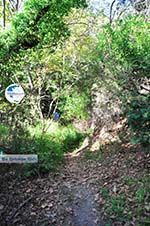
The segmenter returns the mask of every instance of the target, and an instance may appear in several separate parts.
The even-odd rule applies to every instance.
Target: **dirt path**
[[[56,226],[103,226],[97,204],[96,204],[95,200],[96,188],[92,185],[92,181],[90,181],[89,172],[80,159],[81,158],[66,158],[65,163],[63,167],[60,172],[50,174],[48,178],[40,178],[31,180],[27,179],[19,178],[13,185],[12,181],[14,181],[13,176],[11,171],[7,181],[9,179],[7,189],[6,184],[2,184],[2,188],[3,192],[1,194],[2,199],[1,210],[1,226],[5,226],[6,225],[10,226],[17,225],[23,226],[28,225],[33,226],[31,225],[47,226],[45,225]]]
[[[70,202],[70,207],[72,210],[72,215],[65,219],[64,223],[63,224],[64,226],[68,225],[81,226],[92,226],[101,225],[103,224],[98,224],[99,221],[98,216],[99,218],[99,214],[95,207],[94,195],[89,188],[89,187],[87,188],[86,186],[78,185],[80,186],[76,186],[71,192],[72,192],[73,200],[74,201]]]
[[[138,156],[135,151],[132,151],[125,147],[119,150],[120,146],[114,148],[117,152],[112,151],[113,147],[108,147],[111,152],[101,157],[101,153],[91,153],[89,158],[86,156],[70,157],[66,157],[64,164],[60,168],[57,172],[53,172],[47,175],[36,178],[30,178],[16,177],[14,171],[10,169],[5,173],[0,173],[0,226],[104,226],[108,225],[113,226],[134,225],[138,225],[137,221],[139,214],[136,209],[137,205],[135,195],[139,185],[144,187],[146,182],[142,179],[147,175],[147,171],[149,155]],[[111,197],[118,199],[122,194],[127,196],[126,203],[123,204],[125,212],[118,216],[114,214],[120,214],[120,208],[119,212],[113,212],[115,205],[113,208],[111,201]],[[139,204],[144,212],[141,212],[141,219],[146,216],[148,210],[144,210],[145,203]],[[104,207],[109,207],[110,215],[106,214]],[[103,223],[107,221],[108,217],[111,218],[111,224]],[[133,218],[127,218],[129,210],[132,214]],[[144,197],[147,203],[147,196]],[[115,211],[119,210],[117,206]],[[101,192],[103,190],[103,198]],[[116,205],[121,205],[120,202]]]
[[[93,179],[89,177],[89,172],[83,163],[83,161],[80,161],[80,158],[71,158],[73,159],[67,158],[66,161],[66,165],[63,174],[63,179],[62,183],[60,187],[60,195],[61,199],[64,199],[65,207],[69,214],[65,214],[65,216],[62,223],[63,226],[101,226],[105,225],[102,222],[99,209],[95,201],[95,196],[97,188],[93,186],[90,180],[91,179]]]
[[[72,198],[68,205],[72,210],[72,215],[65,219],[64,226],[68,225],[75,226],[101,226],[105,225],[102,222],[99,209],[98,208],[97,204],[95,201],[95,195],[97,192],[97,188],[92,185],[91,177],[89,177],[89,173],[90,173],[87,169],[83,164],[83,162],[78,162],[76,158],[75,160],[70,160],[70,162],[68,166],[67,167],[71,180],[69,179],[68,183],[70,190],[70,194]]]

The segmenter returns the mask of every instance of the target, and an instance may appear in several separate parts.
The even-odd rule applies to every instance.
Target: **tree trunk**
[[[6,26],[6,0],[3,0],[3,28],[7,27]]]
[[[19,0],[17,0],[16,3],[16,10],[18,13],[19,7]]]

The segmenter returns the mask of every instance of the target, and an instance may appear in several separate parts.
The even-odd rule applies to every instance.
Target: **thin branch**
[[[110,23],[112,23],[112,19],[113,19],[112,15],[113,7],[116,1],[117,0],[113,0],[112,4],[111,2],[110,11]]]
[[[9,220],[10,222],[14,217],[18,216],[20,209],[28,203],[33,197],[32,195],[31,197],[30,197],[24,201],[24,202],[20,204],[16,210],[14,211]]]
[[[150,92],[150,89],[147,88],[142,85],[141,84],[141,88],[149,92]]]
[[[65,24],[68,25],[84,25],[88,26],[90,25],[84,22],[80,22],[76,21],[74,22],[70,22]]]
[[[28,78],[30,89],[33,90],[33,83],[30,75],[28,75]]]

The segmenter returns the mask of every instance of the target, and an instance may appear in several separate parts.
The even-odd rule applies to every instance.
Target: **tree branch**
[[[112,4],[111,2],[110,11],[110,23],[112,23],[112,18],[113,20],[112,15],[113,7],[116,1],[117,0],[113,0]]]

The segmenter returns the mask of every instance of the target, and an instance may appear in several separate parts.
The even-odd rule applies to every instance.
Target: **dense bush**
[[[128,123],[134,136],[134,141],[139,143],[145,144],[150,142],[149,135],[149,121],[150,109],[149,107],[150,103],[149,94],[150,90],[148,91],[149,87],[147,86],[147,92],[143,95],[140,91],[141,87],[150,77],[150,41],[149,24],[147,20],[143,17],[137,16],[131,16],[119,21],[112,25],[107,25],[104,29],[100,36],[99,41],[100,61],[103,63],[106,76],[106,80],[109,79],[110,84],[116,83],[119,88],[116,92],[122,102],[122,106],[125,113],[128,119]],[[111,90],[111,85],[109,87]]]
[[[9,152],[9,154],[37,154],[39,160],[38,164],[25,164],[25,174],[28,175],[43,173],[49,172],[50,170],[55,169],[62,160],[65,152],[70,152],[78,148],[82,141],[85,135],[79,132],[71,125],[65,126],[65,127],[53,122],[47,131],[48,132],[43,132],[41,123],[35,127],[30,127],[28,130],[21,133],[16,132],[16,136],[11,137],[11,139],[7,139],[9,134],[6,126],[0,124],[0,134],[3,139],[3,146],[6,153]],[[4,148],[8,146],[9,147],[9,151],[6,149]]]
[[[60,143],[57,143],[54,141],[52,139],[48,134],[43,134],[42,136],[38,136],[33,139],[29,141],[28,145],[26,147],[26,152],[28,152],[28,154],[37,154],[38,156],[38,163],[36,164],[26,164],[25,167],[25,175],[29,176],[32,175],[49,172],[50,170],[54,170],[62,160],[63,158],[63,151]],[[23,153],[25,153],[24,147],[23,149],[22,147],[23,151],[24,149]]]
[[[51,169],[55,169],[56,167],[62,160],[65,152],[69,152],[72,151],[80,145],[84,136],[75,129],[72,125],[68,125],[67,127],[60,126],[56,123],[52,123],[52,124],[49,129],[46,133],[42,133],[42,129],[41,131],[40,126],[39,124],[36,128],[30,128],[30,133],[31,133],[33,137],[30,141],[29,144],[29,148],[28,153],[38,154],[39,160],[38,164],[30,166],[30,165],[26,166],[27,168],[27,174],[40,173],[45,173],[51,170]],[[24,152],[25,154],[25,149]]]
[[[46,0],[29,0],[24,3],[24,10],[20,13],[16,15],[12,21],[12,25],[10,31],[5,32],[0,35],[0,62],[5,62],[6,57],[8,59],[16,53],[23,49],[29,49],[47,44],[51,50],[57,43],[61,38],[68,36],[69,32],[67,27],[64,22],[63,17],[69,13],[72,7],[78,8],[86,6],[85,0],[71,0],[60,1],[56,0],[52,1]]]
[[[3,145],[8,135],[8,129],[5,125],[1,124],[0,125],[0,145],[4,146]]]
[[[149,55],[150,47],[150,43],[149,24],[147,20],[143,17],[135,16],[131,16],[117,22],[112,26],[109,24],[105,27],[99,38],[99,49],[103,51],[101,51],[100,59],[102,60],[114,69],[113,71],[117,69],[129,70],[131,69],[133,73],[132,75],[133,77],[135,72],[137,75],[137,79],[144,76],[144,75],[148,76],[150,69],[150,53]]]
[[[73,121],[75,119],[87,119],[88,117],[88,108],[90,104],[90,95],[88,95],[86,91],[84,92],[79,93],[79,92],[73,90],[71,94],[69,95],[65,95],[64,98],[64,102],[63,100],[60,106],[60,109],[63,113],[61,117],[65,123],[66,122]]]
[[[133,139],[132,139],[134,143],[141,143],[145,145],[150,144],[150,129],[149,131],[150,125],[150,95],[146,95],[148,96],[141,96],[134,98],[133,99],[130,104],[129,106],[128,113],[128,121],[129,125],[132,129],[133,135],[134,135]]]

